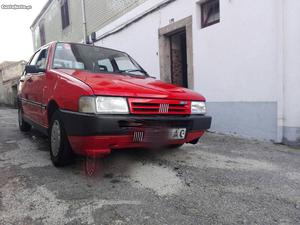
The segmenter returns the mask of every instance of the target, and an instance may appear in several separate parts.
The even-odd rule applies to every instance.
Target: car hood
[[[171,99],[188,100],[205,101],[205,98],[201,95],[191,90],[184,88],[171,84],[149,77],[143,77],[124,75],[113,74],[103,73],[93,73],[85,71],[71,70],[59,70],[74,77],[80,80],[85,83],[91,87],[95,95],[121,96],[128,97],[155,98],[164,98]]]

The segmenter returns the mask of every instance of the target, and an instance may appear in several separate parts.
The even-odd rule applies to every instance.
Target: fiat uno
[[[20,131],[27,132],[33,127],[49,136],[51,160],[55,166],[64,166],[71,162],[74,153],[92,157],[100,157],[108,154],[114,149],[145,148],[159,146],[179,147],[186,143],[196,144],[200,138],[211,125],[211,117],[206,116],[206,110],[205,97],[191,90],[160,81],[148,75],[146,71],[133,59],[126,53],[106,48],[76,43],[52,42],[38,49],[28,63],[20,79],[18,91],[18,116]]]

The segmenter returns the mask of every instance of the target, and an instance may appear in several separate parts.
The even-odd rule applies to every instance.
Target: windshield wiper
[[[117,72],[121,73],[125,73],[136,72],[140,72],[146,75],[148,74],[143,70],[141,69],[128,69],[126,70],[120,70]]]

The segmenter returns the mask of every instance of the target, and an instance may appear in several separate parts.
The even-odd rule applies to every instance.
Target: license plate
[[[172,140],[181,140],[185,139],[186,135],[186,128],[172,128],[174,129],[169,129],[169,138]]]

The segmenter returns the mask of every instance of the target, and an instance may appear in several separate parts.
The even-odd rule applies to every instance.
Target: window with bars
[[[209,0],[201,4],[201,27],[204,28],[220,22],[220,7],[219,0]]]
[[[62,25],[62,29],[64,29],[70,25],[69,15],[68,0],[63,0],[61,6],[61,13]]]

